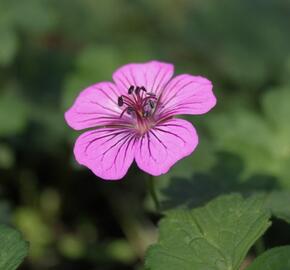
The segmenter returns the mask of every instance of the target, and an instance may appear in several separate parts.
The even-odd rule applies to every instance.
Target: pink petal
[[[166,173],[170,168],[173,165],[179,160],[193,152],[198,143],[198,137],[194,128],[191,123],[181,119],[171,119],[155,127],[141,137],[138,144],[136,147],[136,151],[135,158],[138,165],[143,171],[156,176]]]
[[[176,77],[168,84],[164,90],[161,95],[159,115],[167,115],[190,114],[203,114],[207,112],[215,106],[216,102],[216,98],[213,93],[212,88],[212,83],[207,79],[200,76],[195,76],[184,74]]]
[[[134,159],[135,143],[135,135],[130,129],[110,128],[101,128],[96,130],[86,132],[78,138],[75,144],[74,151],[75,157],[79,164],[81,164],[89,168],[95,174],[99,177],[108,180],[117,180],[123,178]]]
[[[98,83],[87,88],[81,92],[75,101],[73,105],[65,114],[65,118],[69,126],[77,130],[104,125],[108,125],[113,123],[126,122],[125,116],[120,119],[120,115],[123,110],[117,105],[118,98],[121,94],[120,90],[117,89],[115,85],[109,82],[101,82],[103,83]]]
[[[160,92],[166,84],[171,78],[173,74],[174,70],[174,66],[171,64],[155,61],[151,61],[151,62],[131,64],[125,65],[119,68],[113,75],[113,79],[119,88],[123,89],[123,91],[127,91],[131,85],[136,86],[144,86],[148,92],[156,93],[155,94]]]

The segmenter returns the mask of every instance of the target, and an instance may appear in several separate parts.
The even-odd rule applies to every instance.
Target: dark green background
[[[188,73],[202,75],[212,80],[218,101],[216,108],[206,115],[187,117],[196,127],[200,136],[200,143],[193,155],[177,164],[170,173],[157,179],[163,210],[188,203],[192,206],[201,204],[220,193],[233,191],[249,193],[255,190],[288,190],[290,186],[290,34],[290,0],[135,0],[0,0],[0,222],[14,225],[22,231],[31,244],[30,255],[21,269],[26,270],[89,270],[142,269],[142,260],[146,246],[156,238],[155,224],[159,219],[147,195],[147,176],[133,166],[125,178],[118,182],[106,182],[95,177],[90,171],[80,167],[74,161],[72,150],[74,140],[79,133],[68,128],[62,116],[82,88],[99,81],[110,80],[112,72],[121,65],[131,62],[141,62],[155,59],[174,63],[177,73]],[[273,228],[266,234],[266,246],[277,245],[290,242],[289,226],[275,220]]]

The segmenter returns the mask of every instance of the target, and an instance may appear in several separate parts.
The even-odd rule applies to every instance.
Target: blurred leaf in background
[[[263,111],[259,113],[252,110],[247,110],[237,107],[229,110],[222,113],[218,113],[212,116],[209,121],[209,127],[212,133],[215,137],[215,143],[218,149],[232,152],[240,156],[244,159],[248,174],[258,173],[262,173],[276,176],[283,186],[290,188],[290,177],[288,167],[290,160],[290,147],[289,143],[290,131],[289,127],[290,107],[288,103],[290,99],[290,86],[286,85],[285,86],[272,89],[266,92],[261,98],[262,108]]]
[[[0,93],[0,136],[4,136],[13,135],[23,131],[28,120],[28,105],[23,98],[15,88],[15,87],[11,85],[5,88]]]
[[[290,252],[290,246],[284,246],[282,247],[277,247],[269,250],[257,258],[249,268],[246,269],[251,270],[261,270],[269,268],[269,269],[274,270],[280,270],[278,269],[289,270],[290,268],[290,260],[289,256]]]
[[[6,226],[7,225],[0,225],[0,269],[3,270],[13,270],[17,269],[20,264],[27,255],[28,253],[28,242],[24,241],[21,234],[17,231],[16,230]]]

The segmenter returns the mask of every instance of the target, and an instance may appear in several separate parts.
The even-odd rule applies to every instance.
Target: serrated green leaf
[[[263,207],[263,199],[259,197],[253,197],[246,200],[238,195],[228,195],[217,198],[203,207],[191,210],[178,210],[170,212],[167,217],[162,220],[160,224],[160,237],[158,243],[149,248],[146,259],[146,266],[151,270],[177,270],[175,269],[190,270],[194,269],[203,270],[238,270],[249,249],[270,225],[269,214]]]
[[[247,269],[248,270],[290,270],[290,246],[284,246],[282,247],[277,247],[269,250],[264,253],[255,260]]]
[[[27,255],[28,251],[28,244],[27,242],[23,240],[22,236],[19,232],[14,229],[11,228],[4,225],[0,225],[0,270],[13,270],[17,268],[23,260],[26,255]]]

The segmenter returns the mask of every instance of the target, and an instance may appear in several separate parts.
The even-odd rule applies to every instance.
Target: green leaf
[[[158,243],[149,248],[146,259],[146,266],[151,270],[177,270],[175,269],[190,270],[194,269],[203,270],[238,270],[246,255],[249,249],[255,242],[266,230],[270,226],[269,213],[263,208],[263,199],[256,196],[249,199],[245,200],[239,195],[228,195],[217,198],[203,207],[191,210],[178,210],[170,212],[167,217],[162,220],[160,224],[160,237]]]
[[[251,109],[239,108],[238,102],[236,107],[232,105],[224,112],[213,115],[207,122],[212,133],[215,138],[215,147],[217,149],[234,153],[242,157],[245,162],[246,174],[250,175],[259,173],[271,175],[277,177],[282,187],[290,188],[290,184],[289,179],[290,175],[288,167],[290,160],[290,141],[289,143],[290,129],[288,123],[289,122],[290,110],[287,102],[290,98],[289,85],[285,85],[272,89],[264,94],[261,99],[263,114],[257,112]]]
[[[13,270],[17,268],[23,260],[26,255],[27,255],[28,251],[28,242],[24,241],[21,234],[17,231],[11,228],[4,225],[0,225],[0,270]]]
[[[172,177],[165,187],[161,187],[161,202],[162,210],[169,210],[176,207],[184,207],[189,208],[201,206],[210,200],[220,195],[225,194],[238,192],[246,195],[274,190],[279,188],[279,184],[275,178],[265,175],[254,175],[246,179],[243,177],[244,171],[244,164],[242,160],[239,156],[225,152],[220,152],[215,155],[216,162],[212,168],[206,172],[197,172],[188,177]]]
[[[246,196],[259,194],[264,196],[265,202],[265,208],[269,209],[273,216],[284,220],[290,224],[290,189],[281,190],[277,179],[266,175],[254,175],[246,179],[243,178],[243,165],[242,160],[235,155],[224,152],[221,152],[216,155],[217,162],[211,170],[206,173],[199,172],[194,174],[190,177],[172,177],[166,186],[160,188],[160,195],[161,211],[167,211],[174,208],[187,208],[198,207],[204,204],[208,201],[220,195],[225,194],[238,192]]]
[[[278,218],[282,219],[289,223],[290,223],[290,191],[284,190],[286,191],[274,191],[270,193],[266,196],[265,205],[265,207],[267,207],[271,210],[272,214]]]
[[[290,246],[284,246],[282,247],[277,247],[269,250],[264,253],[255,260],[247,269],[248,270],[290,270]]]

